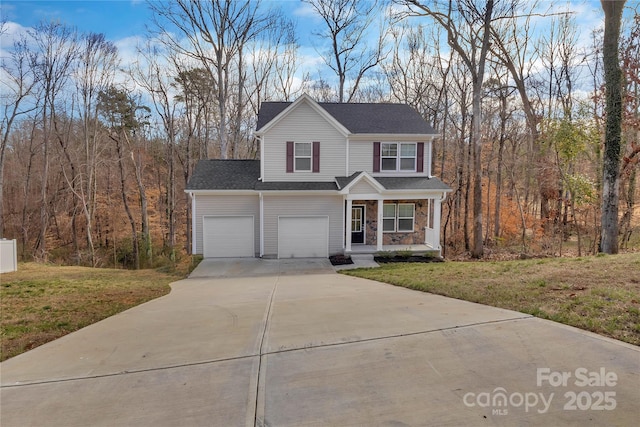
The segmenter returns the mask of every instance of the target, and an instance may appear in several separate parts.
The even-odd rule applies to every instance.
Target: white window
[[[400,171],[416,171],[416,144],[400,144]]]
[[[398,204],[397,227],[398,232],[414,232],[414,224],[415,204]]]
[[[396,220],[395,222],[396,216],[396,204],[383,204],[383,232],[395,232],[396,230],[395,226]]]
[[[397,144],[383,143],[381,146],[381,171],[397,171]]]
[[[415,204],[383,204],[383,232],[414,232]]]
[[[416,164],[417,152],[415,143],[381,143],[381,171],[393,171],[391,172],[401,171],[416,172]]]
[[[311,171],[312,161],[312,143],[295,143],[294,148],[294,159],[295,171]]]

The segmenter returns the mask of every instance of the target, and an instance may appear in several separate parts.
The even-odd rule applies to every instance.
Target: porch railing
[[[436,250],[440,250],[441,249],[439,243],[439,230],[429,227],[425,227],[425,245],[426,245]]]

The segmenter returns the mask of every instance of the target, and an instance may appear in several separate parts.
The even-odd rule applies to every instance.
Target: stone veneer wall
[[[383,245],[401,245],[424,244],[425,240],[425,234],[424,230],[427,225],[428,211],[428,200],[390,200],[385,203],[411,203],[415,204],[414,232],[405,232],[383,233]],[[365,230],[365,245],[377,245],[377,201],[373,200],[363,201],[358,201],[354,200],[352,205],[364,205],[366,221]]]

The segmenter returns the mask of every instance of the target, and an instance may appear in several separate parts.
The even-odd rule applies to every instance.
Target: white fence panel
[[[8,272],[17,271],[17,258],[16,239],[12,240],[0,239],[0,273],[4,273]]]

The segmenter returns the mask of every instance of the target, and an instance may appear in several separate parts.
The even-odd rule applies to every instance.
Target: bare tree
[[[610,254],[618,253],[618,220],[619,186],[621,151],[622,94],[622,74],[619,61],[619,42],[622,13],[625,1],[614,1],[602,0],[601,4],[605,14],[605,28],[603,42],[603,54],[606,94],[606,119],[603,176],[603,186],[601,218],[602,233],[600,247],[602,252]]]
[[[482,114],[481,103],[486,64],[492,36],[491,25],[494,18],[494,0],[488,0],[483,7],[479,8],[475,1],[463,0],[456,2],[450,1],[447,8],[438,9],[439,4],[433,4],[434,8],[428,3],[422,3],[415,0],[405,0],[404,4],[409,7],[409,14],[415,14],[429,17],[446,31],[448,44],[462,60],[472,77],[473,87],[472,112],[472,133],[474,182],[473,187],[473,244],[471,250],[472,257],[481,258],[484,252],[483,243],[482,180],[482,166],[481,162],[482,148]]]
[[[181,65],[176,52],[162,50],[149,42],[138,50],[140,57],[144,61],[133,66],[130,74],[137,84],[141,87],[150,95],[156,115],[161,118],[161,129],[165,142],[166,152],[163,157],[167,167],[165,188],[166,218],[167,231],[165,245],[170,259],[175,262],[176,230],[176,168],[177,122],[179,98],[174,97],[175,93],[172,85]],[[136,161],[136,174],[142,202],[144,193],[140,172],[141,166]],[[147,222],[145,238],[151,241]],[[146,209],[146,195],[144,201]]]
[[[532,77],[535,73],[532,67],[538,62],[540,49],[535,44],[533,18],[538,14],[534,11],[539,7],[536,1],[523,3],[528,6],[526,10],[520,11],[515,8],[511,9],[512,16],[493,23],[492,28],[493,35],[491,49],[493,56],[497,62],[508,70],[513,83],[520,97],[521,106],[528,132],[529,145],[535,150],[532,154],[535,161],[540,201],[540,216],[544,220],[550,217],[549,201],[554,198],[554,186],[548,170],[548,163],[544,155],[544,148],[539,144],[540,136],[539,126],[542,114],[534,93],[530,91],[532,84]],[[535,168],[527,168],[528,173]]]
[[[76,77],[77,94],[80,106],[79,111],[82,127],[82,138],[83,146],[77,161],[78,173],[73,173],[68,186],[78,201],[86,222],[86,240],[89,253],[89,261],[92,266],[96,266],[95,249],[93,239],[93,223],[95,208],[95,200],[97,189],[97,168],[100,161],[101,150],[99,134],[100,130],[98,118],[98,96],[112,84],[118,62],[117,50],[114,44],[106,40],[103,34],[88,33],[82,36],[80,44],[79,61]],[[78,261],[81,258],[78,253]]]
[[[56,115],[56,103],[61,92],[67,82],[76,57],[76,44],[77,36],[75,30],[56,22],[41,23],[29,34],[35,46],[32,58],[32,65],[37,76],[42,104],[42,127],[43,131],[42,152],[43,165],[41,189],[40,224],[39,235],[36,244],[36,258],[42,261],[46,261],[48,257],[46,239],[49,226],[49,177],[50,155],[50,141],[52,134],[52,128]]]
[[[298,49],[298,44],[296,36],[294,23],[283,16],[277,16],[279,24],[266,28],[261,37],[253,42],[248,48],[248,64],[249,72],[245,87],[247,98],[251,105],[251,115],[256,116],[262,102],[269,99],[288,101],[292,100],[296,93],[293,86],[295,74],[299,70]]]
[[[246,73],[246,46],[260,35],[275,22],[275,14],[271,11],[264,11],[259,1],[241,0],[212,0],[197,2],[186,0],[176,0],[172,2],[153,1],[149,3],[155,15],[155,25],[162,40],[171,50],[194,60],[210,74],[216,95],[217,119],[217,135],[221,158],[226,158],[233,152],[234,136],[240,128],[246,103],[245,95]]]
[[[3,58],[0,64],[0,70],[5,77],[0,84],[2,88],[0,95],[2,102],[3,114],[0,125],[0,238],[4,237],[5,226],[4,215],[4,175],[5,155],[13,124],[21,116],[35,110],[35,106],[23,107],[24,103],[31,94],[37,83],[33,70],[29,63],[29,56],[28,41],[23,37],[15,42],[9,56],[8,61]]]
[[[210,77],[206,70],[199,68],[188,69],[188,65],[182,65],[180,70],[171,85],[178,92],[174,97],[177,102],[183,105],[182,114],[179,118],[178,131],[180,135],[178,139],[177,157],[181,164],[185,187],[188,182],[194,169],[196,162],[200,157],[198,153],[207,153],[206,147],[209,129],[210,107],[212,96]],[[186,230],[186,236],[185,249],[188,254],[191,250],[191,225],[191,205],[189,195],[184,193],[187,212],[185,220]]]
[[[440,27],[432,27],[431,32],[423,25],[413,27],[402,21],[391,30],[391,36],[394,42],[391,51],[390,59],[382,64],[393,98],[401,102],[411,105],[430,123],[439,129],[444,115],[444,100],[447,89],[453,51],[448,56],[441,52],[438,42]]]
[[[106,91],[100,92],[98,102],[99,113],[109,132],[108,136],[116,145],[116,157],[114,161],[118,166],[121,199],[131,228],[132,250],[134,267],[138,270],[141,266],[140,259],[139,241],[136,222],[131,209],[127,192],[127,179],[128,175],[126,166],[130,160],[135,164],[132,151],[125,149],[130,146],[130,137],[144,125],[135,113],[139,108],[134,99],[127,91],[111,86]],[[141,203],[146,201],[143,192]],[[143,212],[147,206],[141,205]],[[142,225],[148,229],[148,223]],[[140,178],[136,172],[136,179]]]
[[[305,0],[322,19],[326,25],[326,29],[316,35],[325,39],[330,47],[319,52],[327,66],[333,70],[338,79],[338,102],[351,102],[359,88],[361,82],[367,72],[379,65],[386,55],[385,48],[386,24],[384,23],[378,30],[377,43],[372,47],[367,46],[367,38],[376,17],[381,16],[381,9],[378,0],[365,1],[353,0]]]
[[[497,152],[495,182],[496,183],[493,216],[493,237],[497,239],[501,233],[501,205],[502,199],[504,163],[505,151],[507,140],[510,136],[507,127],[512,118],[513,110],[511,97],[516,88],[508,84],[508,80],[506,74],[507,70],[503,69],[505,72],[501,75],[496,72],[496,76],[487,82],[487,91],[489,96],[497,101],[497,105],[494,108],[497,121],[495,132],[492,141],[497,141],[498,146]],[[487,235],[489,235],[490,223],[488,213],[487,224]]]

